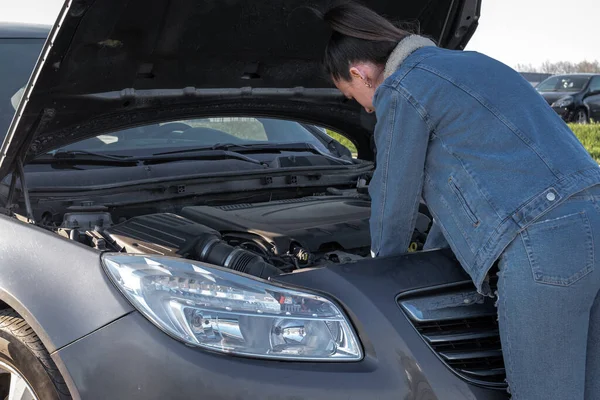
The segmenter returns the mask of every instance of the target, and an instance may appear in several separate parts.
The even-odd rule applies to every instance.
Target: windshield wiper
[[[226,147],[237,152],[250,153],[254,152],[259,153],[279,153],[287,151],[290,152],[309,152],[329,159],[338,163],[347,164],[353,164],[353,162],[348,160],[325,153],[321,151],[311,143],[299,142],[294,143],[261,143],[244,145],[230,144],[217,144],[213,147]]]
[[[202,151],[187,152],[183,155],[176,155],[180,152],[162,153],[156,155],[136,157],[132,156],[125,156],[97,153],[84,150],[60,151],[53,154],[45,154],[34,159],[29,163],[38,164],[68,164],[72,165],[83,164],[87,165],[124,166],[131,166],[155,164],[189,160],[221,160],[231,158],[263,166],[267,165],[260,161],[236,152],[220,150],[214,150],[209,153]],[[203,154],[192,154],[200,152]]]
[[[224,143],[218,143],[212,146],[208,146],[158,153],[154,154],[155,156],[179,154],[183,154],[191,152],[218,150],[225,151],[229,153],[234,152],[237,154],[244,153],[280,153],[285,151],[294,152],[308,152],[334,160],[338,162],[352,164],[352,162],[323,153],[311,144],[303,142],[299,142],[295,143],[264,143],[246,144]]]
[[[110,160],[121,161],[125,159],[133,159],[133,156],[115,155],[105,154],[99,153],[83,150],[72,150],[68,151],[58,151],[52,155],[54,159],[69,159],[76,158],[81,155],[91,156],[102,159]]]
[[[297,152],[302,151],[310,152],[316,154],[325,156],[327,155],[320,151],[310,143],[300,142],[295,143],[261,143],[242,145],[231,143],[217,144],[212,147],[216,148],[232,150],[240,152],[272,152],[293,151]]]
[[[58,163],[81,164],[114,165],[129,165],[134,166],[139,164],[139,160],[130,156],[123,156],[97,153],[84,150],[73,150],[71,151],[59,151],[53,154],[45,154],[38,157],[29,162],[35,164],[49,164]]]
[[[173,151],[156,153],[149,157],[142,158],[147,164],[152,163],[177,161],[190,160],[205,160],[209,159],[218,160],[222,160],[227,158],[239,160],[267,167],[269,166],[265,163],[237,152],[224,149],[214,149],[211,147],[200,147],[196,148]]]
[[[238,153],[255,152],[259,153],[270,152],[293,151],[307,151],[321,155],[323,154],[310,144],[306,143],[290,143],[280,144],[274,143],[264,144],[260,143],[256,144],[217,143],[211,146],[196,147],[165,152],[155,153],[154,156],[178,154],[213,150],[232,151]]]

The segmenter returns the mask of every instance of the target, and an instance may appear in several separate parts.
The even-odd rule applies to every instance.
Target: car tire
[[[589,123],[588,115],[586,110],[583,108],[577,109],[574,115],[574,122],[581,124],[585,124]]]
[[[71,399],[70,393],[64,380],[50,355],[32,328],[12,309],[0,310],[0,373],[0,399],[11,399],[11,384],[12,386],[12,398],[32,398],[31,394],[40,400],[60,400]],[[15,391],[20,392],[26,391],[30,397],[15,395]]]

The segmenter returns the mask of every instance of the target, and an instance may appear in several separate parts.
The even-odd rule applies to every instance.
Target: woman
[[[426,247],[432,248],[447,241],[480,293],[497,297],[499,325],[509,387],[514,399],[600,399],[600,169],[567,126],[519,74],[501,63],[475,52],[452,51],[439,48],[429,39],[403,31],[371,10],[355,4],[345,4],[333,8],[321,15],[334,31],[327,46],[324,63],[329,76],[344,95],[359,102],[367,111],[376,113],[376,169],[369,188],[372,199],[371,232],[373,257],[404,253],[409,245],[420,198],[424,198],[436,222]],[[496,260],[498,265],[498,291],[492,294],[486,279]]]

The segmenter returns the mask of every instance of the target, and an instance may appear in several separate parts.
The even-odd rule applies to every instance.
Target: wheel
[[[54,362],[34,331],[13,309],[0,310],[0,399],[9,400],[60,400],[71,399],[68,389]]]
[[[574,119],[575,122],[581,124],[586,124],[589,122],[588,119],[587,111],[584,109],[578,109],[575,114]]]

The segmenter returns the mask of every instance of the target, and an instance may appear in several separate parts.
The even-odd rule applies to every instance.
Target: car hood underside
[[[315,5],[303,0],[282,0],[275,3],[243,0],[75,0],[67,0],[51,33],[1,149],[0,177],[9,173],[15,159],[27,160],[50,149],[106,131],[148,122],[190,116],[250,114],[291,118],[335,128],[351,136],[359,146],[369,147],[369,136],[374,120],[362,113],[357,104],[345,100],[323,74],[320,63],[329,32],[326,26],[307,6]],[[458,0],[400,1],[368,0],[365,4],[395,21],[414,22],[421,33],[433,38],[444,48],[463,49],[476,28],[481,0]]]

